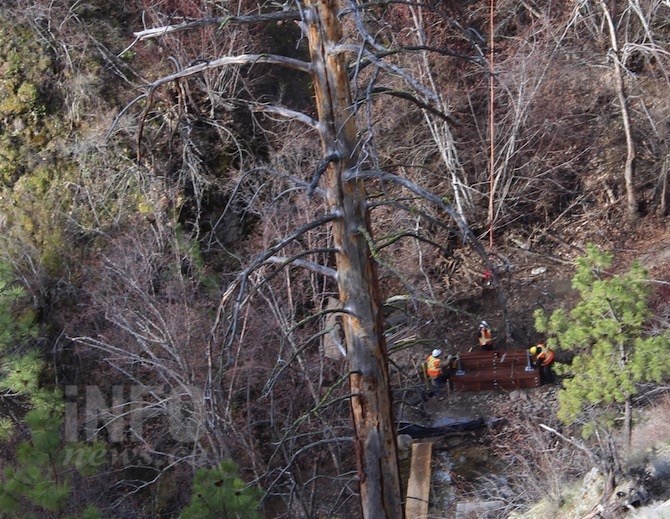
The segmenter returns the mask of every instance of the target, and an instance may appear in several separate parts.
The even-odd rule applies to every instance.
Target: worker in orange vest
[[[492,336],[492,332],[490,327],[486,321],[482,320],[479,326],[479,343],[481,348],[485,351],[492,350],[494,341]]]
[[[534,366],[539,367],[541,383],[554,383],[554,378],[552,368],[555,358],[555,352],[551,349],[541,342],[535,346],[531,347],[529,351],[532,357]]]
[[[441,359],[442,351],[439,349],[434,349],[430,355],[426,359],[424,364],[425,368],[425,372],[434,387],[438,388],[443,386],[449,377],[449,364],[452,357],[448,357],[444,366]]]

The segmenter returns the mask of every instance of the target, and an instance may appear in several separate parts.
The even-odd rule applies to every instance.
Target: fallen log
[[[399,422],[397,425],[398,434],[406,434],[410,436],[414,439],[443,436],[454,433],[459,433],[478,429],[487,426],[487,421],[483,418],[462,418],[444,417],[431,425],[426,426],[410,422]]]

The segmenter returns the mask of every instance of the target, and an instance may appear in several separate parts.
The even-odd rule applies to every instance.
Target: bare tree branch
[[[295,111],[282,106],[271,104],[250,102],[246,104],[255,112],[272,113],[285,118],[299,121],[313,129],[318,130],[318,122],[314,119],[301,112]]]
[[[564,435],[555,429],[544,424],[540,423],[539,426],[544,429],[554,434],[563,440],[567,442],[586,453],[593,461],[600,461],[599,457],[589,449],[579,442],[575,440]]]
[[[410,93],[386,87],[376,87],[370,89],[368,93],[375,94],[384,94],[403,99],[411,102],[420,108],[429,112],[452,125],[459,126],[460,123],[438,109],[418,99]],[[354,101],[360,105],[363,101],[362,97]]]
[[[243,54],[235,56],[225,56],[214,60],[201,62],[181,70],[173,74],[163,77],[148,85],[147,102],[145,109],[138,126],[138,135],[137,160],[139,164],[141,156],[141,143],[144,126],[144,122],[152,105],[154,91],[162,85],[212,69],[230,65],[253,65],[257,63],[274,64],[297,70],[303,72],[308,73],[312,73],[312,67],[310,63],[300,60],[283,56],[268,54]],[[300,116],[295,112],[288,110],[284,110],[285,115],[291,113],[291,117],[297,118],[311,125],[310,119],[306,116]]]
[[[150,90],[154,90],[159,87],[170,82],[215,68],[232,65],[253,65],[258,63],[278,65],[306,73],[311,73],[312,67],[310,63],[297,59],[284,56],[269,54],[243,54],[234,56],[224,56],[216,59],[204,61],[185,68],[173,74],[163,77],[148,85]]]
[[[237,338],[237,332],[239,313],[245,301],[249,296],[247,292],[247,287],[250,275],[283,248],[303,235],[307,231],[318,227],[335,219],[336,215],[328,214],[303,225],[273,246],[268,248],[261,254],[245,269],[239,275],[226,291],[219,304],[216,318],[211,330],[212,337],[215,337],[215,331],[218,327],[224,315],[224,310],[234,292],[237,291],[237,296],[234,300],[225,342],[221,356],[221,363],[223,363],[223,357]]]
[[[456,223],[464,243],[469,243],[473,249],[480,257],[483,263],[493,274],[493,284],[500,302],[502,312],[506,330],[506,337],[508,341],[511,336],[511,331],[507,306],[506,299],[498,278],[498,275],[494,266],[491,262],[489,254],[484,247],[471,230],[459,212],[455,210],[453,206],[434,194],[429,192],[410,181],[402,177],[383,171],[361,171],[351,173],[350,178],[373,178],[390,181],[407,189],[434,204],[451,216]]]
[[[147,29],[133,33],[136,39],[132,44],[148,39],[160,37],[171,33],[195,29],[206,26],[218,25],[220,29],[228,25],[244,25],[283,21],[299,21],[303,17],[299,11],[278,11],[275,12],[256,15],[234,16],[226,16],[198,19],[174,25],[169,25]]]
[[[628,216],[632,219],[636,219],[639,215],[634,185],[636,150],[632,132],[631,123],[628,106],[628,101],[625,90],[622,66],[620,62],[621,56],[616,31],[607,3],[603,0],[600,3],[609,30],[610,42],[613,55],[612,61],[613,61],[617,95],[621,111],[621,116],[626,142],[627,153],[624,168],[624,176],[626,191],[626,195]]]
[[[424,236],[417,232],[409,231],[401,231],[388,236],[386,236],[376,241],[374,245],[376,252],[395,243],[403,238],[409,237],[419,241],[421,241],[430,245],[441,251],[446,252],[446,250],[444,246]]]
[[[284,266],[291,264],[300,267],[305,268],[321,275],[332,278],[336,278],[337,273],[336,270],[317,263],[306,260],[298,259],[295,257],[288,258],[279,256],[273,256],[267,259],[267,263],[278,263]]]

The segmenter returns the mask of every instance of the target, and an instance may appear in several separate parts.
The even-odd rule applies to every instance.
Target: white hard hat
[[[442,351],[439,349],[434,349],[432,352],[432,356],[435,357],[439,357],[441,355]]]
[[[488,327],[488,323],[484,320],[482,320],[480,324],[480,327]]]

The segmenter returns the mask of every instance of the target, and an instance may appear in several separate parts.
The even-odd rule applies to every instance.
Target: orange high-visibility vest
[[[485,346],[490,344],[492,341],[492,334],[490,329],[485,327],[486,328],[482,328],[479,341],[481,346]]]
[[[431,378],[436,378],[441,375],[440,359],[429,355],[426,361],[426,371],[427,375]]]
[[[537,361],[538,359],[543,367],[547,367],[551,365],[554,361],[555,354],[553,350],[544,347],[541,352],[537,356]]]

